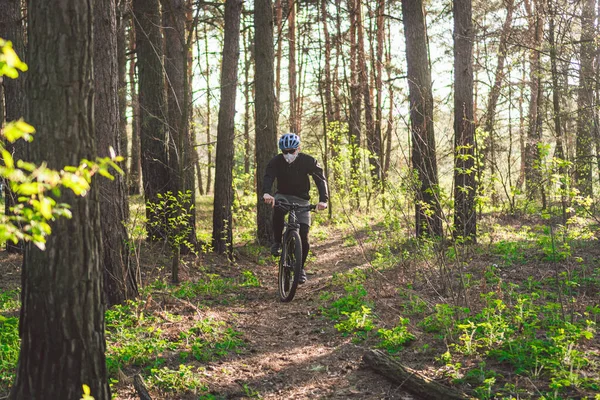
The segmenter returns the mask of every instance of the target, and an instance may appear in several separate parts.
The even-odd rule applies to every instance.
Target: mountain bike
[[[302,206],[297,204],[292,204],[279,201],[275,201],[275,206],[289,213],[283,234],[282,248],[279,262],[278,283],[278,290],[281,302],[289,302],[294,298],[302,269],[302,245],[299,232],[300,226],[296,216],[296,212],[309,211],[313,210],[317,207],[313,205]]]

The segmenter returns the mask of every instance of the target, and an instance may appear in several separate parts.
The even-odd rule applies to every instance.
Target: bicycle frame
[[[315,209],[316,205],[309,205],[305,206],[278,201],[274,205],[288,213],[288,216],[283,234],[282,252],[279,262],[279,274],[278,278],[279,284],[279,292],[281,301],[287,302],[292,300],[295,294],[298,283],[298,277],[301,271],[302,265],[302,245],[299,233],[300,227],[296,213],[298,211],[309,211]],[[293,245],[290,253],[290,248],[288,248],[288,239]]]
[[[285,223],[285,228],[284,233],[291,229],[299,230],[300,228],[296,214],[297,211],[310,211],[314,210],[317,206],[309,204],[304,206],[294,203],[287,203],[279,201],[276,201],[274,206],[288,212],[288,217]]]

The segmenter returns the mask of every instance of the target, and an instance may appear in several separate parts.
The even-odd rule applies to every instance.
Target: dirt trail
[[[192,323],[199,313],[213,316],[217,320],[225,321],[237,331],[242,332],[246,345],[240,354],[232,353],[217,361],[204,363],[203,382],[217,399],[378,399],[414,399],[396,386],[360,364],[365,348],[360,344],[353,344],[350,337],[343,337],[334,327],[334,322],[322,316],[318,307],[324,304],[318,297],[325,291],[331,289],[328,285],[334,273],[347,271],[365,263],[358,246],[345,247],[340,235],[334,234],[325,240],[312,239],[314,257],[307,267],[309,282],[300,286],[292,303],[280,303],[277,292],[277,268],[274,261],[262,266],[241,257],[235,266],[228,265],[224,260],[208,254],[198,262],[211,265],[208,269],[228,275],[250,269],[260,279],[261,287],[244,287],[242,301],[218,301],[200,310],[186,310],[182,315]],[[0,280],[0,290],[10,290],[19,287],[21,257],[1,252],[3,275]],[[159,247],[155,246],[143,251],[142,269],[146,285],[157,277],[158,265],[165,265],[168,260]],[[117,400],[132,400],[138,398],[131,384],[132,375],[140,372],[138,368],[124,370],[119,382],[113,389]],[[150,304],[163,310],[176,311],[184,303],[166,303],[156,297]],[[153,399],[170,400],[197,399],[194,395],[175,396],[153,392]],[[192,268],[182,272],[184,280],[194,281],[199,278]],[[177,357],[173,354],[173,363],[177,363]]]
[[[253,389],[264,399],[411,399],[411,397],[380,376],[361,366],[361,360],[365,348],[352,343],[350,338],[344,338],[334,327],[334,323],[319,314],[319,295],[326,287],[334,272],[340,272],[361,264],[362,260],[357,248],[343,247],[339,238],[331,238],[320,243],[313,239],[313,250],[317,260],[306,267],[309,272],[309,281],[300,287],[292,303],[282,303],[278,300],[276,288],[277,271],[275,264],[264,266],[246,265],[242,268],[253,268],[263,284],[249,295],[245,303],[233,308],[222,308],[220,312],[235,314],[236,329],[242,331],[248,341],[247,353],[213,365],[216,372],[208,385],[213,393],[217,393],[231,399],[248,398],[246,387]],[[231,371],[229,378],[216,370]]]

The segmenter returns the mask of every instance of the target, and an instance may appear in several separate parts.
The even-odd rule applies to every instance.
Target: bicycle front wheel
[[[282,253],[280,258],[279,267],[278,281],[280,300],[283,302],[288,302],[292,300],[295,294],[297,288],[302,267],[302,246],[299,232],[294,230],[286,233],[283,242]]]

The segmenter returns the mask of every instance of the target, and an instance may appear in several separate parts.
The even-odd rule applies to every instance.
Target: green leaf
[[[48,220],[52,219],[53,215],[52,212],[53,204],[54,202],[49,198],[45,197],[41,199],[40,200],[39,210],[43,217]]]
[[[15,191],[15,192],[19,194],[29,196],[27,195],[32,195],[40,193],[42,190],[41,186],[39,183],[31,182],[26,182],[16,186]]]
[[[7,150],[3,149],[2,152],[2,156],[6,167],[11,169],[14,168],[14,161],[12,155]]]
[[[14,78],[18,77],[18,70],[27,71],[27,65],[22,62],[12,47],[12,42],[0,39],[0,76],[4,75],[14,79]]]
[[[98,170],[98,173],[102,176],[107,178],[111,180],[113,180],[115,179],[113,175],[108,172],[108,170],[102,168]]]

